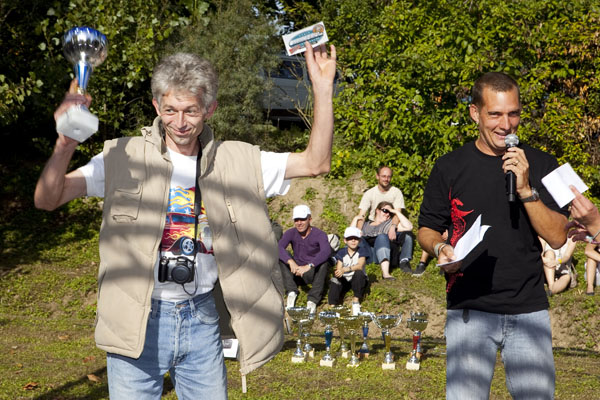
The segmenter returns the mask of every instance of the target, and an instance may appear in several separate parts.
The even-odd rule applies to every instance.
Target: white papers
[[[232,339],[234,338],[230,339],[224,339],[222,340],[223,348],[223,353],[225,358],[237,358],[238,355],[239,343],[238,339]]]
[[[581,179],[573,169],[568,162],[542,178],[542,182],[560,208],[563,207],[574,199],[574,195],[568,185],[572,185],[581,193],[585,192],[588,188],[586,184]]]
[[[490,227],[489,225],[481,225],[481,215],[479,215],[471,227],[458,241],[454,249],[455,260],[444,264],[437,264],[441,266],[454,263],[463,260],[483,239],[486,232]]]
[[[282,36],[286,48],[287,54],[289,56],[302,53],[306,50],[304,43],[307,41],[314,47],[327,42],[328,40],[327,34],[323,23],[322,21],[305,28]]]

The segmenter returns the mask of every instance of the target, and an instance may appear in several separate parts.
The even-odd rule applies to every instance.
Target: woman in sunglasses
[[[388,235],[388,231],[395,228],[392,222],[392,218],[397,212],[394,208],[391,202],[383,201],[378,204],[376,208],[374,221],[365,221],[363,217],[358,216],[352,221],[352,225],[361,229],[362,235],[360,246],[366,248],[370,256],[366,259],[367,264],[372,263],[379,263],[381,266],[383,279],[387,279],[394,280],[395,278],[389,273],[390,265],[390,241]]]

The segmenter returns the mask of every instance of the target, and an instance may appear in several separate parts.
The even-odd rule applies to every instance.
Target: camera
[[[158,278],[159,282],[172,281],[176,283],[183,284],[194,281],[195,271],[195,262],[184,256],[174,257],[170,257],[162,256],[160,260],[158,272]]]

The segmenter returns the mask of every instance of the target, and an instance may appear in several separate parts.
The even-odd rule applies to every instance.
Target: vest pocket
[[[141,199],[142,189],[141,182],[137,181],[133,181],[127,188],[120,188],[115,190],[112,207],[111,208],[111,217],[116,222],[130,222],[136,220],[138,216]]]

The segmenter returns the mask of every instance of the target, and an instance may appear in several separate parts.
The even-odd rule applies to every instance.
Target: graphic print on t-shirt
[[[194,254],[194,210],[195,188],[184,188],[177,186],[170,189],[166,218],[161,244],[161,248],[163,252],[170,252],[174,255],[184,255],[189,256]],[[200,215],[198,216],[197,249],[197,253],[205,253],[212,254],[212,238],[205,212],[204,206],[202,204]]]
[[[451,218],[453,226],[452,235],[450,239],[450,245],[454,247],[460,238],[462,237],[466,230],[466,223],[463,217],[464,217],[474,211],[473,210],[467,211],[462,211],[457,208],[464,205],[460,199],[456,198],[452,198],[451,189],[449,193],[449,198],[451,206]]]

